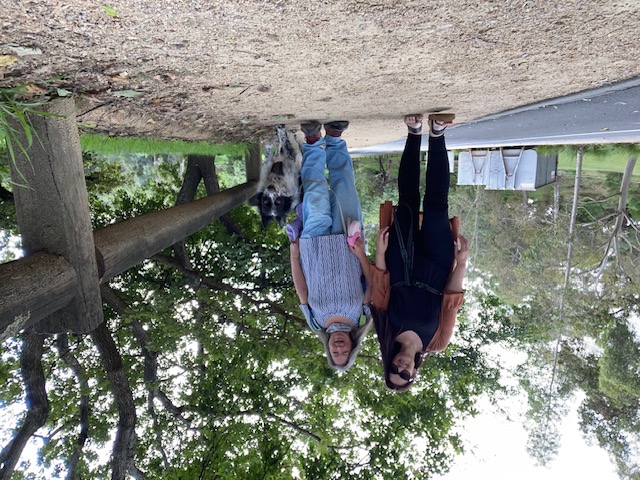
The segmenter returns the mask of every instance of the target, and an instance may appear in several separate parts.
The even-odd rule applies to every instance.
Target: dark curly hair
[[[379,310],[372,305],[371,310],[374,322],[375,329],[380,347],[383,371],[385,383],[388,388],[397,392],[403,392],[409,389],[413,385],[413,381],[407,382],[405,385],[399,386],[391,382],[389,368],[394,358],[400,350],[400,344],[395,340],[400,330],[394,331],[389,324],[387,310]],[[425,352],[417,352],[414,359],[416,371],[422,364]]]

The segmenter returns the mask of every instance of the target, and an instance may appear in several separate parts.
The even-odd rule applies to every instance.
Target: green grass
[[[640,145],[636,144],[606,144],[604,145],[589,145],[584,147],[583,164],[583,171],[614,172],[623,172],[630,156],[640,157]],[[561,147],[536,147],[537,153],[549,153],[558,152],[558,159],[559,169],[570,170],[575,170],[577,158],[577,146],[563,146]],[[636,162],[633,174],[640,175],[640,162]]]
[[[46,104],[48,100],[44,97],[34,97],[29,91],[30,84],[24,84],[13,87],[0,88],[0,146],[8,158],[14,168],[17,177],[23,181],[16,184],[26,187],[26,180],[18,167],[16,155],[22,155],[29,161],[28,150],[37,136],[29,116],[51,116],[51,114],[38,108]]]
[[[178,140],[170,140],[158,138],[114,137],[98,134],[82,134],[80,138],[82,150],[84,151],[108,155],[127,153],[152,154],[189,154],[210,156],[221,155],[236,156],[245,154],[247,150],[246,145],[229,143],[221,144],[213,144],[205,142],[190,142]]]

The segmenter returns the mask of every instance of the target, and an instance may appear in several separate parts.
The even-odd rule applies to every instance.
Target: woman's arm
[[[438,327],[432,339],[428,345],[426,350],[429,352],[439,352],[444,350],[448,345],[452,336],[456,321],[457,313],[464,300],[464,293],[460,292],[454,293],[444,293],[439,317],[439,322]]]
[[[449,277],[445,286],[445,292],[462,292],[463,281],[466,271],[466,267],[468,255],[468,241],[464,236],[460,235],[458,236],[460,245],[455,244],[455,267]]]
[[[385,254],[388,246],[389,226],[384,228],[380,229],[377,236],[376,249],[375,266],[380,270],[384,271],[387,269],[386,266]]]
[[[372,304],[379,310],[386,310],[388,306],[390,295],[390,282],[389,273],[386,268],[386,263],[385,256],[388,245],[389,232],[388,234],[389,227],[387,226],[378,231],[376,245],[376,259],[374,265],[369,265],[369,269],[373,287],[372,298]]]
[[[290,244],[290,258],[293,281],[295,289],[301,304],[306,305],[308,302],[308,290],[305,277],[300,264],[299,239]]]
[[[363,299],[363,304],[367,304],[371,301],[372,291],[372,278],[370,270],[370,264],[365,252],[364,251],[364,244],[362,237],[358,238],[353,246],[350,246],[352,253],[357,257],[361,267],[362,273],[365,278],[366,288]]]

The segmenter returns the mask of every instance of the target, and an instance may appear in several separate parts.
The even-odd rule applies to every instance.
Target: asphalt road
[[[583,144],[623,143],[640,143],[640,78],[635,78],[617,84],[548,100],[481,118],[475,121],[453,126],[447,129],[446,140],[448,149],[459,149],[516,146]],[[403,150],[405,139],[350,151],[354,156],[365,155],[395,153]],[[422,148],[426,151],[426,139],[424,135]]]

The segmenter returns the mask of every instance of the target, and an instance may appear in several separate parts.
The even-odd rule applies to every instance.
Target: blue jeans
[[[325,235],[347,233],[347,229],[350,222],[356,220],[362,224],[362,215],[361,208],[355,185],[355,180],[352,160],[347,150],[346,142],[340,137],[326,136],[313,144],[303,144],[303,160],[301,173],[304,192],[303,205],[303,231],[300,238],[310,238]],[[325,165],[329,172],[329,184],[325,176]]]

